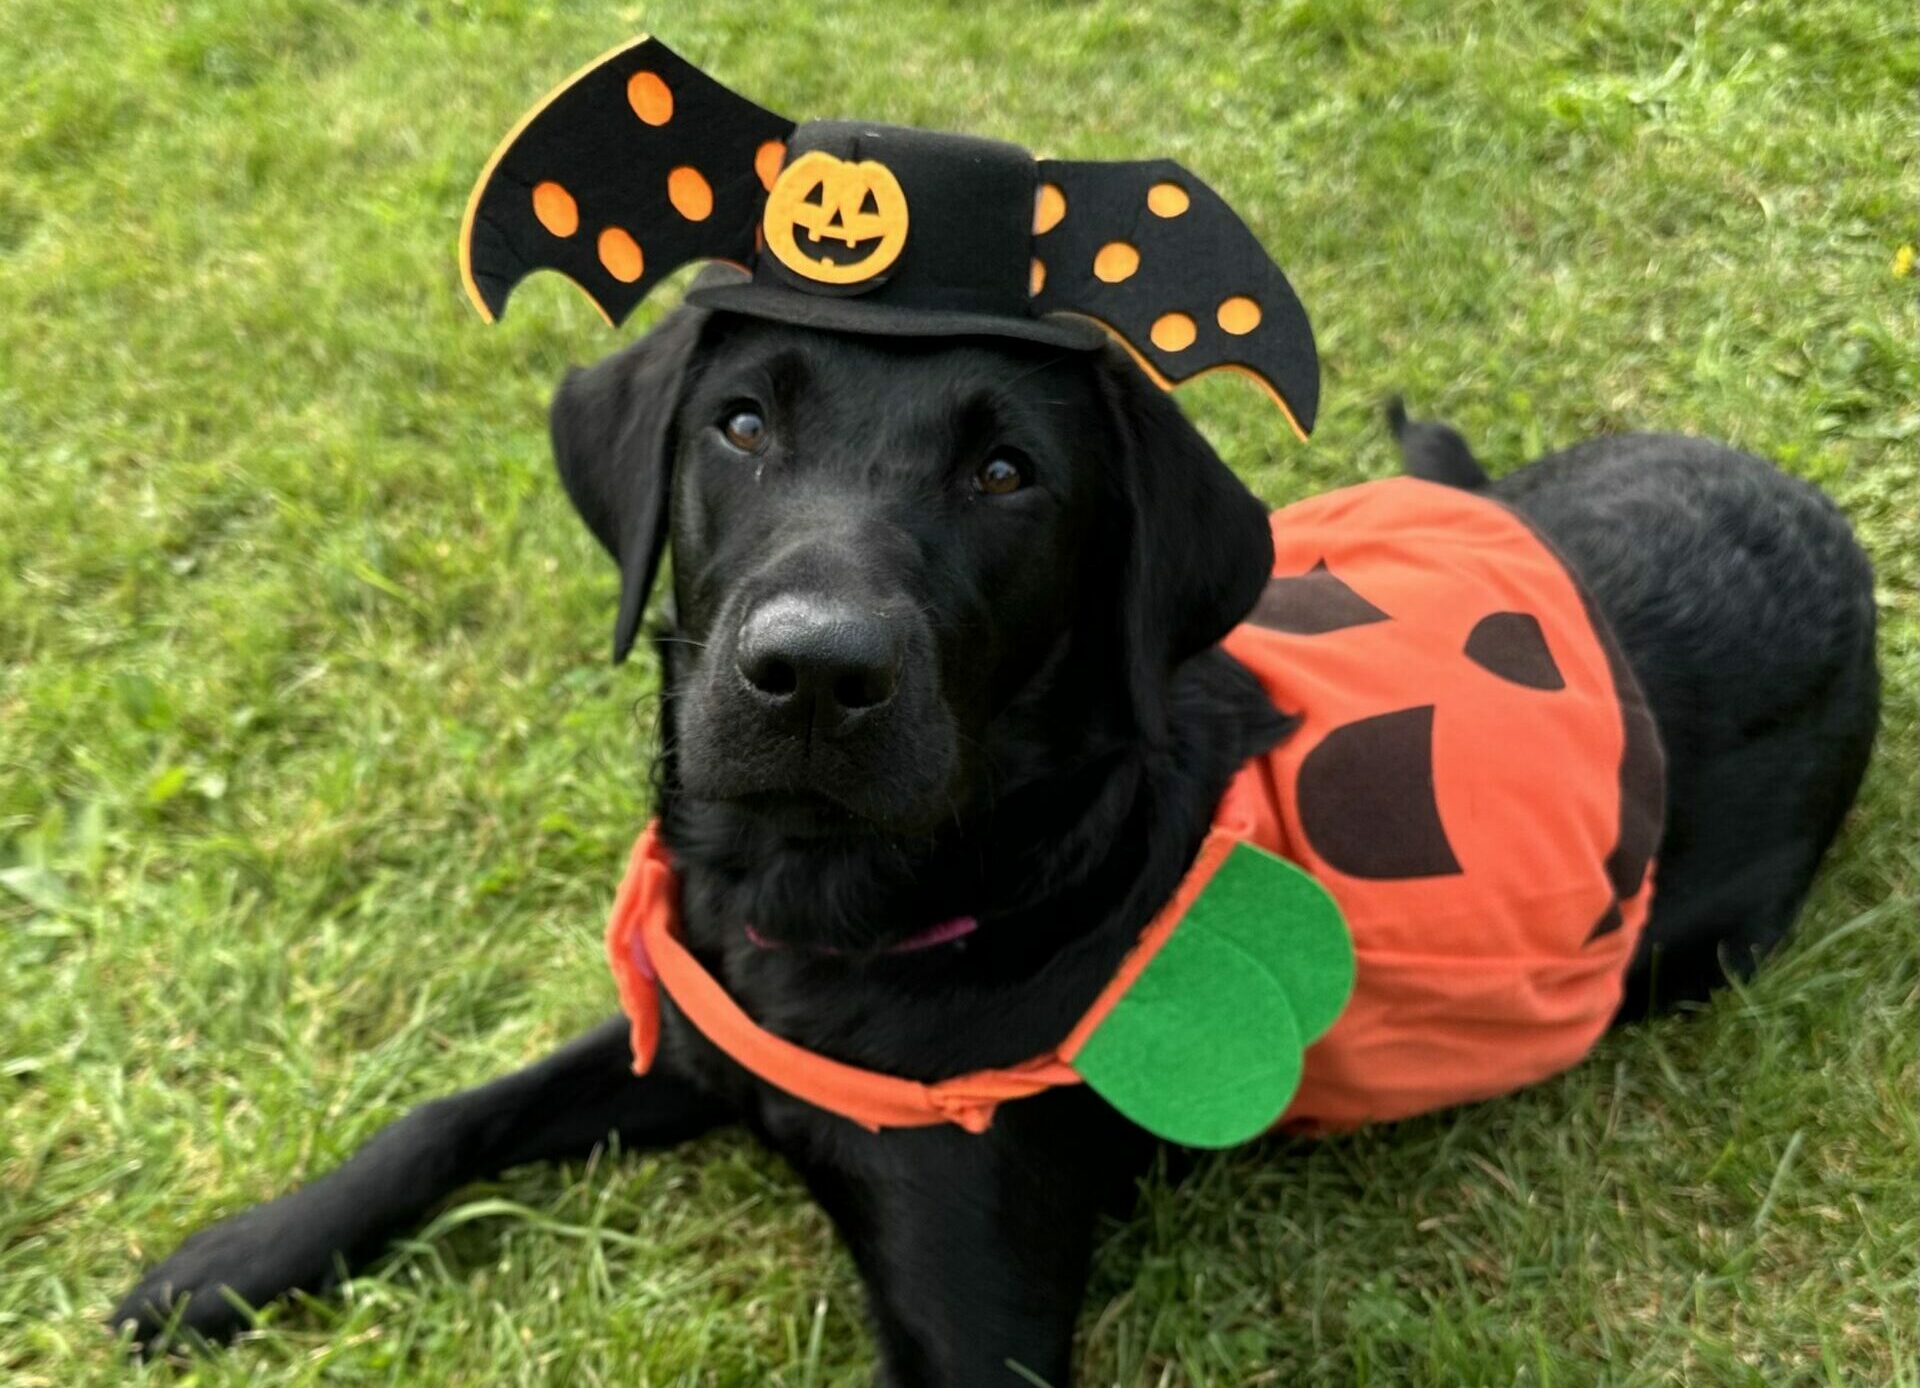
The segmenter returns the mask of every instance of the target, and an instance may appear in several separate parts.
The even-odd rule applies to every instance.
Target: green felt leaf
[[[1087,1084],[1132,1121],[1170,1141],[1197,1147],[1229,1147],[1261,1134],[1276,1122],[1300,1085],[1304,1048],[1333,1025],[1351,995],[1356,971],[1351,936],[1335,902],[1320,884],[1292,863],[1244,842],[1233,848],[1166,942],[1089,1038],[1072,1063]]]

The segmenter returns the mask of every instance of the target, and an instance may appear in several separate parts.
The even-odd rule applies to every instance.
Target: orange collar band
[[[1000,1103],[1083,1082],[1071,1062],[1158,952],[1237,843],[1234,836],[1215,828],[1174,896],[1155,917],[1083,1017],[1054,1049],[1011,1067],[985,1069],[929,1084],[841,1063],[786,1040],[758,1026],[693,955],[681,937],[678,882],[655,821],[638,837],[605,934],[608,957],[630,1026],[635,1074],[646,1074],[657,1055],[660,1032],[660,991],[663,987],[690,1024],[751,1074],[797,1098],[872,1130],[952,1123],[973,1134],[987,1129]]]

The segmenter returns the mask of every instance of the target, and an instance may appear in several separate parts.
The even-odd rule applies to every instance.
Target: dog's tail
[[[1460,433],[1444,423],[1409,419],[1401,397],[1395,396],[1386,404],[1386,419],[1401,449],[1405,471],[1409,476],[1470,491],[1485,487],[1491,481]]]

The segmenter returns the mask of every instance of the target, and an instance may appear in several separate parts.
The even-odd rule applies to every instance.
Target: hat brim
[[[1023,318],[948,310],[913,309],[854,298],[830,298],[752,282],[696,286],[685,295],[685,301],[702,308],[733,313],[796,326],[893,337],[1001,337],[1081,351],[1098,349],[1110,340],[1105,330],[1089,320],[1069,317]]]

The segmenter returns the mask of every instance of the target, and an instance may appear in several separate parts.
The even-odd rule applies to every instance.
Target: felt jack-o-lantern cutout
[[[906,243],[909,208],[898,180],[886,166],[874,160],[846,161],[818,149],[801,155],[782,171],[767,199],[762,223],[767,250],[792,272],[827,285],[850,285],[874,279],[890,268]]]

